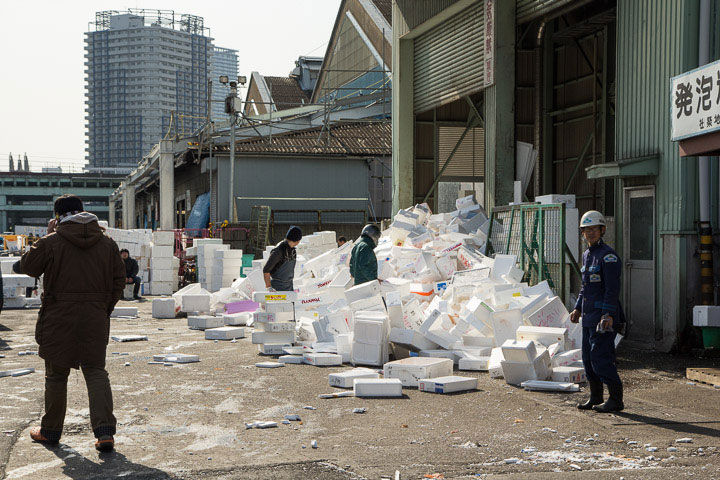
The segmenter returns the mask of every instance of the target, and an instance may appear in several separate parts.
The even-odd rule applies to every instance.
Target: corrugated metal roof
[[[310,102],[310,100],[306,93],[301,89],[296,79],[291,77],[263,76],[267,85],[276,108],[279,111],[304,105]]]
[[[386,122],[357,122],[331,125],[328,130],[323,131],[321,126],[304,130],[285,133],[236,142],[236,153],[265,153],[288,154],[320,154],[343,155],[376,156],[391,156],[391,124]],[[229,145],[223,145],[220,150],[229,151]]]
[[[380,12],[389,24],[392,24],[392,0],[372,0],[373,4],[377,7]]]

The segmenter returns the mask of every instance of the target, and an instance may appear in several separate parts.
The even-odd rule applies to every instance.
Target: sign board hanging
[[[719,60],[693,70],[671,78],[671,119],[672,123],[671,136],[673,141],[680,140],[720,130],[720,60]]]
[[[485,34],[484,43],[484,86],[487,87],[494,84],[494,61],[495,39],[494,26],[495,0],[485,0],[484,11],[484,30]]]

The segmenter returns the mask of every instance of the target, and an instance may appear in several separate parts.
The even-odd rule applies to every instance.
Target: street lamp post
[[[234,177],[235,155],[235,125],[239,109],[239,105],[237,93],[237,84],[244,85],[246,78],[243,76],[238,77],[238,81],[228,81],[228,76],[220,76],[220,83],[230,85],[230,95],[226,97],[225,106],[225,110],[230,116],[230,155],[229,190],[228,221],[231,223],[235,221],[234,209]]]

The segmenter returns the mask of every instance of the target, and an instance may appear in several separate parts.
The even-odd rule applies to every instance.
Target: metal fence
[[[489,234],[488,254],[508,254],[517,256],[518,267],[525,272],[523,280],[532,286],[546,279],[554,293],[565,300],[566,289],[565,256],[567,250],[565,236],[565,204],[554,204],[552,205],[516,205],[496,207],[491,212],[491,224]]]

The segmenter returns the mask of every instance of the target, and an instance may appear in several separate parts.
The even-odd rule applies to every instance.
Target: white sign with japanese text
[[[720,130],[720,60],[671,78],[671,84],[672,140],[675,141]]]
[[[484,57],[484,86],[487,87],[494,84],[494,62],[495,40],[494,22],[495,10],[495,0],[485,0],[484,11],[484,30],[485,34]]]

